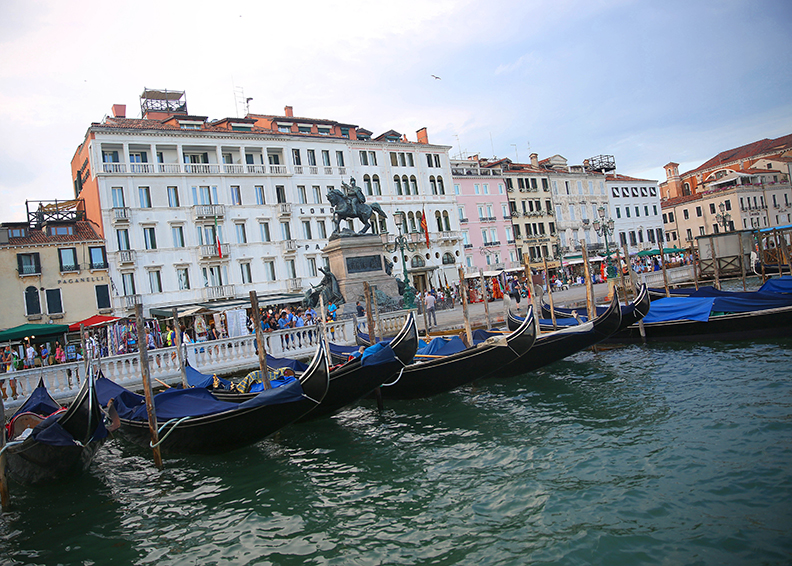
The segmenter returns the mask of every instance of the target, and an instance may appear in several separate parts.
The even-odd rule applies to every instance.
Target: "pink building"
[[[477,157],[472,159],[451,161],[452,177],[457,203],[457,213],[463,240],[465,256],[463,261],[467,275],[477,273],[480,268],[487,272],[522,268],[517,252],[506,185],[499,168],[481,167]]]

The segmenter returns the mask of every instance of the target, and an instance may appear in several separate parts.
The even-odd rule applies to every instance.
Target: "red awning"
[[[94,315],[85,320],[74,323],[69,326],[69,331],[72,332],[79,331],[81,323],[87,328],[93,326],[95,326],[114,321],[119,320],[119,317],[108,316],[100,315]]]

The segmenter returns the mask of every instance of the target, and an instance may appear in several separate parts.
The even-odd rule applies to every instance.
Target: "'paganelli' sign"
[[[347,273],[357,273],[375,271],[382,271],[382,260],[381,255],[371,255],[369,256],[347,257],[346,260]]]

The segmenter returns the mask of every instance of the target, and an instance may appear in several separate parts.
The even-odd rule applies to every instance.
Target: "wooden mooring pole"
[[[266,356],[266,349],[263,331],[261,324],[261,315],[258,302],[256,290],[249,291],[249,297],[252,309],[253,321],[255,330],[260,371],[264,390],[272,389],[269,378]]]
[[[135,305],[135,311],[138,347],[140,358],[140,362],[145,399],[154,460],[155,466],[161,470],[163,466],[159,444],[156,414],[153,398],[148,358],[147,341],[143,318],[142,305],[139,303]]]

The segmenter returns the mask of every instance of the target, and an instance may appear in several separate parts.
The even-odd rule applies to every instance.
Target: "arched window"
[[[438,176],[437,179],[439,194],[444,195],[445,193],[444,185],[442,177]]]
[[[442,258],[442,262],[444,265],[448,265],[456,263],[455,262],[455,257],[449,252],[444,253],[444,254]]]
[[[373,195],[372,188],[371,180],[369,174],[365,174],[363,180],[364,185],[366,193],[366,194],[370,196]]]
[[[409,212],[407,216],[409,224],[410,232],[415,232],[417,231],[416,224],[416,220],[415,216],[413,212]]]
[[[450,222],[449,215],[447,211],[443,211],[443,219],[445,230],[445,231],[449,231],[451,230],[450,226]]]
[[[394,181],[395,193],[398,195],[402,195],[402,191],[401,182],[398,176],[394,176]]]
[[[438,194],[437,191],[437,186],[436,181],[434,176],[430,176],[429,180],[431,189],[431,194],[435,195]]]
[[[382,194],[381,191],[380,181],[378,175],[374,175],[372,179],[374,195],[378,195],[378,196]]]
[[[691,194],[690,190],[690,186],[689,183],[685,182],[687,183],[683,183],[683,195],[687,196]]]
[[[39,290],[33,286],[28,286],[24,292],[24,297],[26,308],[26,313],[28,316],[41,314],[41,308]]]
[[[411,262],[411,267],[414,268],[420,268],[425,266],[425,261],[422,256],[418,255],[416,255],[412,257]]]
[[[442,232],[443,230],[442,220],[441,213],[438,211],[435,212],[435,218],[438,232]]]
[[[410,193],[410,189],[408,179],[406,175],[402,177],[402,184],[405,195],[409,195]]]
[[[422,224],[422,214],[419,210],[419,212],[416,212],[416,220],[418,227],[419,231],[423,233],[424,231]]]
[[[417,181],[415,177],[416,176],[411,176],[410,181],[410,185],[412,190],[412,194],[417,195],[418,195],[418,190]]]

